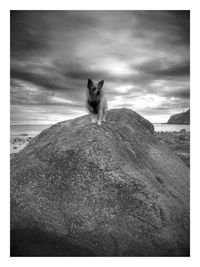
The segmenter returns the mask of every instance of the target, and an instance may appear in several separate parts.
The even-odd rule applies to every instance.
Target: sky
[[[83,115],[87,113],[85,106],[88,78],[97,81],[104,80],[104,91],[106,95],[109,109],[114,108],[129,108],[135,111],[153,123],[166,122],[172,114],[188,110],[190,103],[190,16],[189,11],[11,11],[11,45],[10,92],[11,124],[50,124]]]

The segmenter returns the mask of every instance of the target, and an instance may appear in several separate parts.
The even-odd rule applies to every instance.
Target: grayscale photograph
[[[10,10],[10,257],[174,257],[190,257],[190,10],[34,10]]]

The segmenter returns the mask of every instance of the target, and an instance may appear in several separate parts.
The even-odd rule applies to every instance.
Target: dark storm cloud
[[[68,79],[81,80],[87,80],[90,76],[91,78],[98,77],[106,77],[107,79],[107,73],[104,71],[97,71],[91,70],[90,71],[89,66],[85,65],[86,66],[79,64],[81,63],[75,62],[68,63],[61,61],[57,61],[53,63],[55,64],[55,66],[57,69],[63,76],[64,77]]]
[[[189,99],[190,97],[190,91],[188,87],[186,90],[182,90],[176,91],[173,93],[173,96],[180,99]]]
[[[12,78],[24,81],[30,82],[41,87],[53,90],[61,89],[62,90],[66,89],[66,88],[63,84],[63,87],[60,83],[60,79],[57,78],[57,79],[50,74],[52,73],[46,74],[34,73],[29,70],[14,68],[12,69],[11,70],[11,74]]]
[[[189,62],[184,62],[182,63],[176,64],[170,67],[169,67],[159,70],[158,69],[153,72],[154,75],[164,77],[162,76],[169,77],[177,77],[184,76],[184,77],[188,75],[189,77],[190,71],[190,66]]]
[[[87,79],[90,78],[95,81],[105,79],[105,88],[111,108],[127,106],[147,115],[155,115],[155,111],[160,112],[165,102],[169,102],[165,109],[166,113],[189,104],[189,93],[190,57],[189,49],[190,43],[190,11],[11,11],[11,104],[15,107],[29,105],[35,110],[35,114],[41,111],[40,107],[52,106],[52,111],[48,108],[51,117],[56,111],[56,105],[58,109],[57,113],[63,115],[60,108],[62,106],[71,110],[69,114],[83,111]],[[20,112],[19,107],[16,112]]]
[[[148,35],[151,39],[151,35],[154,35],[156,41],[162,41],[163,45],[165,45],[164,41],[172,45],[189,45],[190,39],[190,11],[148,11],[149,12],[144,11],[140,11],[135,14],[138,16],[138,32],[137,30],[138,36],[144,37]],[[157,33],[161,33],[160,35]]]
[[[63,40],[55,40],[55,34],[57,31],[70,32],[80,31],[82,29],[84,30],[85,28],[92,27],[98,23],[98,19],[93,19],[92,17],[82,16],[80,12],[76,11],[23,11],[11,11],[11,50],[11,54],[14,58],[17,57],[23,58],[24,57],[40,56],[44,53],[45,54],[53,49],[52,44]],[[66,47],[68,44],[66,41]]]
[[[125,79],[117,77],[104,70],[90,69],[90,66],[86,65],[81,65],[80,63],[76,62],[67,63],[63,62],[53,62],[55,63],[55,67],[60,74],[63,75],[63,78],[68,79],[76,80],[87,81],[88,78],[91,78],[93,80],[100,80],[104,79],[107,81],[121,81],[121,79],[125,80]]]
[[[99,80],[104,79],[109,82],[115,81],[121,82],[131,81],[131,78],[123,77],[117,77],[114,75],[110,74],[106,71],[92,70],[87,66],[82,65],[78,63],[66,63],[61,61],[53,61],[51,67],[44,66],[30,65],[28,64],[24,66],[20,66],[20,64],[15,64],[11,65],[11,83],[14,83],[14,79],[17,79],[23,81],[29,82],[37,86],[43,87],[43,88],[51,90],[67,91],[71,91],[75,90],[73,84],[75,83],[81,85],[78,81],[84,81],[86,85],[86,82],[89,77],[93,80]],[[36,70],[42,68],[43,71],[39,72]]]
[[[152,60],[138,67],[138,70],[142,73],[148,75],[149,75],[153,78],[156,79],[167,78],[165,79],[176,77],[174,78],[178,78],[182,76],[186,77],[190,75],[190,62],[188,61],[189,60],[178,63],[173,63],[169,61],[165,60],[158,60],[154,61]]]
[[[174,38],[174,39],[171,40],[172,42],[173,43],[181,45],[185,44],[189,46],[190,42],[190,12],[188,11],[176,11],[172,12],[172,14],[173,18],[172,23],[174,23],[174,28],[176,28],[177,34]]]
[[[38,15],[41,13],[29,11],[11,11],[11,24],[10,22],[11,28],[11,55],[13,58],[18,57],[25,57],[38,56],[38,54],[44,53],[46,49],[49,49],[48,36],[48,28],[41,14],[38,19]]]
[[[190,98],[190,92],[189,88],[180,88],[178,89],[174,89],[174,90],[170,92],[171,91],[167,91],[163,94],[167,97],[173,97],[177,99],[186,99],[186,100]]]
[[[115,75],[110,74],[105,71],[91,70],[85,66],[81,65],[77,63],[72,63],[68,64],[59,62],[54,62],[51,67],[46,69],[45,65],[42,70],[47,70],[42,74],[34,71],[33,67],[26,67],[18,65],[11,67],[11,78],[29,82],[38,86],[51,90],[58,90],[71,91],[75,90],[73,86],[74,82],[73,80],[78,81],[78,80],[86,82],[88,78],[99,80],[104,79],[108,82],[123,83],[131,83],[138,86],[142,85],[146,85],[151,82],[155,80],[164,79],[166,80],[171,79],[177,79],[189,76],[190,71],[190,67],[189,62],[185,62],[178,64],[168,66],[164,63],[162,64],[158,61],[152,61],[135,69],[139,70],[139,75],[134,76],[130,75],[123,77],[119,77]],[[142,90],[139,88],[140,92]],[[151,89],[147,89],[148,91]]]

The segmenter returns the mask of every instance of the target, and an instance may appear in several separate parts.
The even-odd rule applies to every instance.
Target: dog
[[[92,123],[97,123],[100,127],[101,125],[101,123],[106,121],[105,117],[107,108],[107,103],[103,90],[104,80],[101,81],[97,83],[98,84],[93,83],[91,79],[88,79],[87,88],[88,88],[87,93],[87,101],[86,105],[89,112],[91,116]]]

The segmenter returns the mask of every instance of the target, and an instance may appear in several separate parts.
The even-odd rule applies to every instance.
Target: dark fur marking
[[[98,114],[98,109],[100,101],[101,100],[97,100],[93,101],[88,100],[88,104],[92,107],[93,111],[94,114]]]

